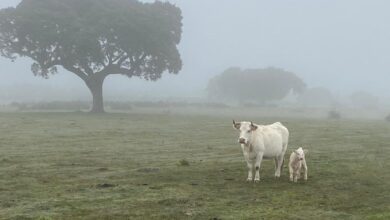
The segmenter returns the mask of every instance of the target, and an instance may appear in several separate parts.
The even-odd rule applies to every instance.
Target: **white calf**
[[[298,149],[291,153],[290,158],[289,164],[290,180],[291,181],[297,182],[297,180],[301,177],[301,173],[304,172],[304,179],[306,182],[307,178],[307,174],[308,170],[305,158],[305,153],[307,153],[307,150],[303,150],[302,147],[298,148]]]

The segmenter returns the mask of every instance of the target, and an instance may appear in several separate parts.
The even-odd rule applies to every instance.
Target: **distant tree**
[[[390,114],[387,116],[386,116],[385,120],[388,122],[390,122]]]
[[[369,109],[374,109],[378,107],[379,103],[379,102],[378,98],[371,94],[367,92],[363,91],[359,91],[355,92],[349,97],[352,105],[355,107]]]
[[[259,103],[264,103],[268,101],[280,100],[287,96],[291,92],[298,94],[304,92],[306,85],[302,80],[293,73],[276,68],[254,69],[241,70],[240,68],[229,68],[221,74],[215,77],[210,80],[207,89],[210,97],[232,101],[251,101]]]
[[[24,0],[15,8],[8,8],[0,10],[0,54],[14,61],[18,57],[30,57],[34,62],[30,68],[35,75],[48,78],[50,74],[57,74],[57,67],[61,67],[75,74],[83,80],[91,91],[93,98],[92,112],[103,112],[103,81],[109,74],[119,74],[131,77],[135,76],[153,81],[159,79],[164,71],[176,74],[183,67],[177,47],[181,39],[182,27],[182,22],[181,10],[172,4],[157,1],[153,3],[142,3],[134,0]]]
[[[332,110],[333,111],[329,111],[328,114],[328,119],[336,120],[341,119],[341,115],[338,111]]]
[[[328,89],[320,87],[317,87],[313,88],[309,88],[297,98],[297,101],[300,105],[314,107],[327,107],[334,106],[337,102],[333,95]]]

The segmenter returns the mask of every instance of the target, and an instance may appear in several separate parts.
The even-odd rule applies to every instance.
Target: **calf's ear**
[[[234,119],[233,121],[233,127],[236,129],[240,129],[241,125],[240,123],[236,123]]]
[[[257,129],[258,127],[251,122],[251,130],[253,131]]]

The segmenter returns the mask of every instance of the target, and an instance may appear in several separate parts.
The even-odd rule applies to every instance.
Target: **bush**
[[[183,159],[179,161],[179,165],[182,166],[189,166],[190,164],[188,163],[190,162],[185,159]]]
[[[335,111],[329,111],[328,114],[328,119],[330,119],[337,120],[341,118],[341,114],[339,112]]]

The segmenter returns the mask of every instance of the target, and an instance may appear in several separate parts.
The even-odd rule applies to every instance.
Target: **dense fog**
[[[388,84],[390,80],[390,42],[389,14],[390,2],[384,0],[368,1],[345,0],[341,1],[312,0],[290,1],[263,1],[253,0],[237,1],[175,0],[171,2],[181,8],[183,19],[183,32],[179,48],[184,67],[177,75],[165,73],[160,80],[149,82],[142,79],[114,75],[108,77],[104,84],[104,99],[113,101],[166,100],[209,101],[209,95],[207,89],[210,80],[231,67],[246,69],[257,69],[276,68],[293,73],[306,84],[306,92],[298,97],[292,93],[285,97],[284,102],[295,102],[302,106],[302,100],[312,100],[313,106],[334,106],[334,103],[363,107],[386,107],[390,99]],[[92,97],[84,83],[75,75],[62,69],[55,75],[50,75],[49,79],[34,76],[30,69],[32,61],[27,58],[20,58],[13,62],[1,56],[0,61],[0,73],[2,77],[0,84],[0,103],[49,101],[62,100],[75,101],[79,100],[88,101]],[[0,8],[15,7],[20,1],[18,0],[1,0]],[[235,89],[240,90],[240,85],[236,85]]]

